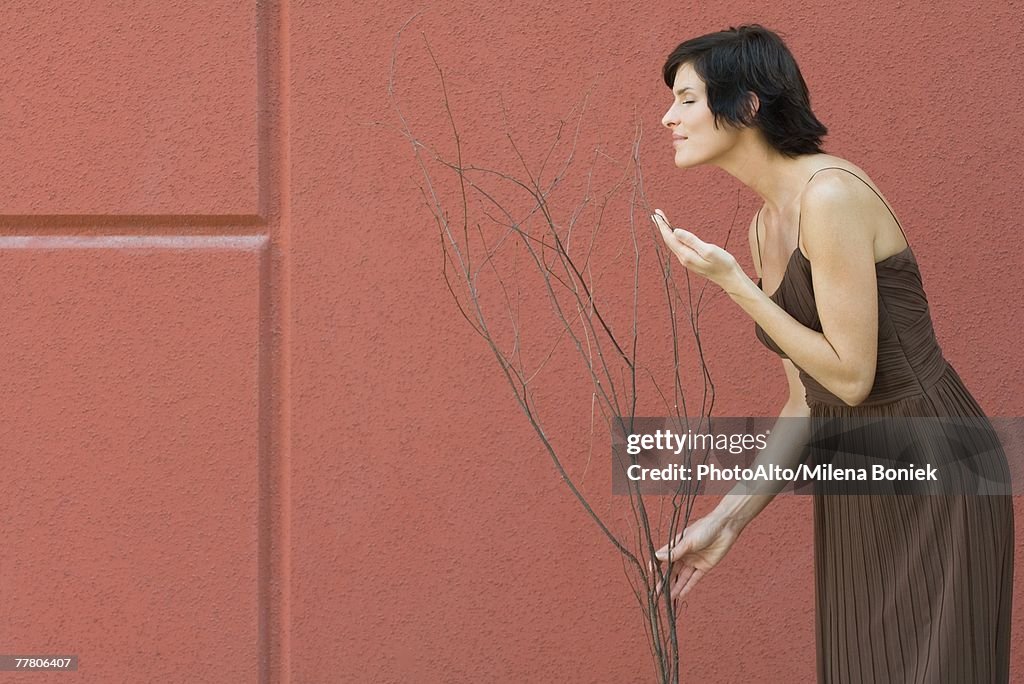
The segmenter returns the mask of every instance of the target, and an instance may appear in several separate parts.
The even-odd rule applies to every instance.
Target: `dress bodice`
[[[863,405],[887,403],[922,393],[942,375],[947,365],[936,338],[917,262],[909,246],[902,251],[876,263],[878,307],[878,343],[876,373],[873,387]],[[810,262],[798,248],[792,255],[779,286],[769,297],[803,325],[818,332],[822,331],[814,296]],[[828,404],[844,403],[801,369],[800,376],[807,392],[808,400]],[[785,354],[761,328],[755,325],[755,335],[770,349],[785,358]]]

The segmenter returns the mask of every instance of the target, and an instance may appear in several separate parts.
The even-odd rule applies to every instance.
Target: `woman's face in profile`
[[[673,87],[673,103],[662,119],[662,123],[673,132],[672,142],[675,165],[680,168],[692,167],[712,162],[733,146],[738,136],[738,131],[726,127],[716,128],[713,115],[708,105],[704,83],[689,63],[680,66],[677,70]]]

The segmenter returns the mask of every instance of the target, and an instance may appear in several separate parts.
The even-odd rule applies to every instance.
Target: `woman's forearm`
[[[810,412],[806,404],[798,405],[790,400],[783,409],[771,432],[766,445],[750,467],[755,469],[761,465],[794,468],[798,466],[804,454],[810,433]],[[725,523],[739,532],[770,503],[773,498],[787,483],[782,481],[754,482],[738,483],[722,500],[711,515],[720,517]]]
[[[842,359],[824,335],[803,325],[773,301],[745,274],[741,272],[733,279],[733,284],[724,287],[726,292],[761,328],[779,347],[794,364],[814,378],[824,387],[848,404],[855,405],[866,397],[871,388],[871,382],[866,380],[863,370],[849,360]]]

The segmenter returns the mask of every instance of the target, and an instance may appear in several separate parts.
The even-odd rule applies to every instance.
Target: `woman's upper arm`
[[[815,302],[823,334],[839,359],[847,395],[857,404],[870,392],[875,375],[877,356],[878,302],[874,248],[874,228],[865,217],[864,198],[849,178],[834,176],[820,176],[806,190],[801,206],[802,225],[801,236],[810,260]]]

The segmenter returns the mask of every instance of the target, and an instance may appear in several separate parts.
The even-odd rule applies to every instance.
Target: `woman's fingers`
[[[686,562],[680,560],[672,562],[670,575],[667,579],[660,571],[651,572],[655,586],[654,597],[656,601],[660,598],[663,587],[667,587],[670,598],[674,601],[681,599],[686,596],[706,573],[706,571]]]
[[[662,231],[665,239],[672,246],[686,248],[682,250],[674,250],[683,258],[691,254],[697,256],[704,264],[710,264],[713,260],[715,246],[700,239],[696,234],[681,228],[673,228],[668,221],[664,214],[659,208],[650,216]],[[670,241],[670,237],[675,239]]]
[[[667,219],[661,211],[662,210],[655,210],[655,214],[651,214],[651,218],[662,231],[666,235],[672,235],[672,229]]]
[[[672,228],[671,232],[676,241],[689,250],[695,255],[705,262],[709,261],[707,256],[710,252],[712,245],[703,241],[691,232],[681,228]]]
[[[681,598],[685,596],[704,575],[705,571],[698,569],[694,569],[683,586],[678,596],[673,595],[674,598]]]
[[[668,592],[672,601],[676,601],[685,597],[707,572],[694,566],[679,562],[672,565],[672,571],[668,583]],[[657,601],[660,597],[665,580],[660,573],[655,576],[655,600]]]
[[[709,245],[701,240],[694,234],[681,228],[674,228],[672,232],[679,242],[691,250],[704,260]]]
[[[692,566],[681,566],[680,570],[676,576],[671,588],[670,593],[672,599],[676,599],[681,595],[680,593],[695,572],[695,568]]]
[[[688,267],[692,264],[689,260],[696,258],[704,262],[708,261],[704,257],[708,245],[691,233],[680,228],[672,228],[664,214],[658,209],[650,216],[662,233],[663,237],[667,244]]]
[[[672,543],[664,546],[655,553],[658,560],[665,561],[669,560],[670,556],[670,548],[671,550],[671,560],[676,561],[689,551],[690,541],[685,535],[685,530],[676,537],[676,541]]]
[[[660,597],[663,587],[667,589],[669,594],[673,595],[673,589],[678,582],[679,575],[686,570],[685,566],[680,562],[671,564],[671,571],[669,576],[667,577],[659,571],[655,572],[652,576],[654,578],[655,590],[654,596],[656,601]]]
[[[662,232],[664,237],[665,236],[671,235],[672,231],[668,221],[661,214],[652,214],[651,217],[655,224]]]
[[[648,562],[648,573],[655,587],[655,600],[660,595],[661,589],[664,582],[664,578],[660,570],[660,568],[654,561]]]

